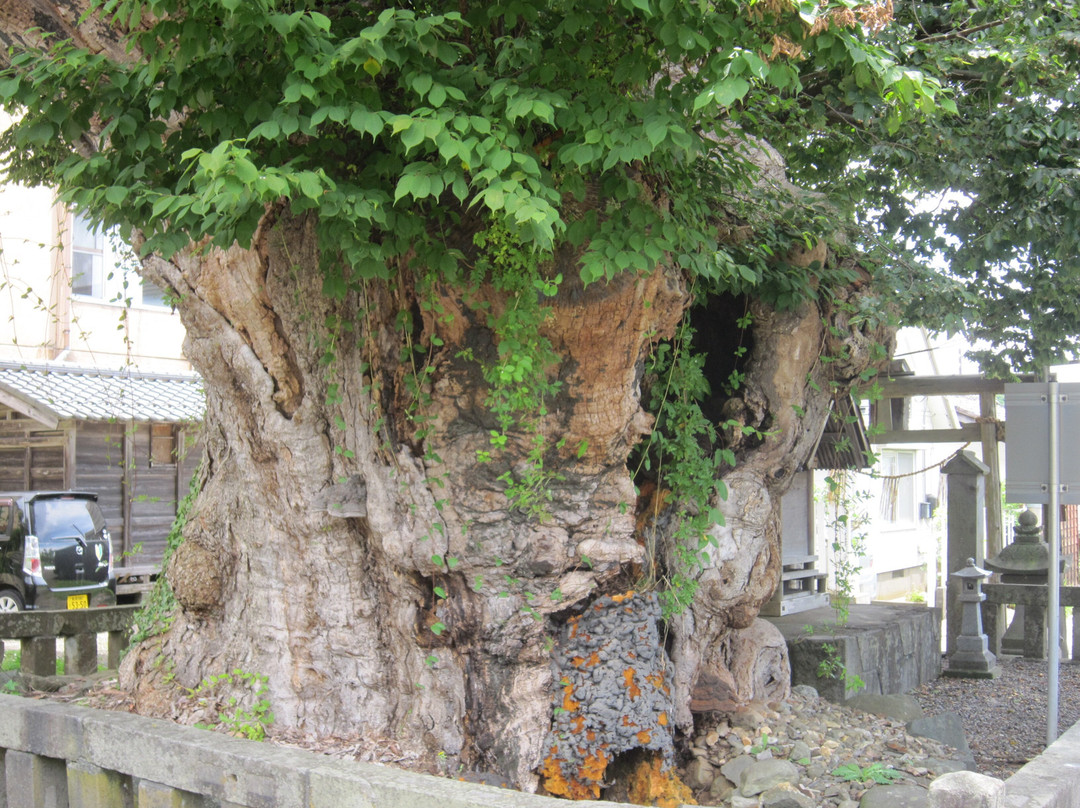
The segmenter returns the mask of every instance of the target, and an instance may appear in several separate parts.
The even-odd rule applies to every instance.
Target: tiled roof
[[[38,420],[60,420],[70,418],[101,421],[112,419],[167,422],[201,421],[205,408],[201,377],[195,374],[167,375],[130,371],[109,371],[54,364],[42,365],[0,360],[0,402]]]

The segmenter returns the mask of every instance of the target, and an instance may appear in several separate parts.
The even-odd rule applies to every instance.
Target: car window
[[[41,499],[33,501],[32,526],[35,535],[44,540],[53,538],[79,535],[85,538],[90,538],[97,534],[106,525],[101,511],[96,502],[88,499],[73,498],[71,499]]]
[[[13,508],[13,502],[10,500],[0,500],[0,541],[9,541],[11,533],[11,519]]]

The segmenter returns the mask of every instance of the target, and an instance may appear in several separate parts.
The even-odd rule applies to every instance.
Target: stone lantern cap
[[[1021,513],[1014,531],[1014,541],[1005,547],[994,557],[985,561],[986,567],[995,572],[1006,574],[1033,575],[1047,575],[1049,568],[1049,560],[1050,549],[1048,544],[1042,540],[1042,528],[1038,524],[1038,517],[1029,509]]]
[[[989,578],[993,572],[976,566],[973,558],[968,558],[965,568],[951,574],[952,576],[961,579],[961,581],[976,582]]]

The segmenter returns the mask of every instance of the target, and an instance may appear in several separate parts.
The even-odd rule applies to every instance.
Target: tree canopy
[[[854,213],[867,229],[866,249],[876,251],[902,304],[905,322],[953,331],[966,330],[983,365],[997,373],[1038,370],[1076,357],[1080,330],[1080,271],[1076,262],[1080,251],[1080,12],[1074,2],[983,1],[896,4],[895,21],[880,32],[882,45],[904,55],[906,63],[936,78],[957,106],[956,114],[933,116],[913,126],[879,118],[870,106],[834,82],[834,74],[820,73],[815,80],[821,91],[754,109],[754,127],[785,152],[793,175]],[[797,120],[805,126],[801,133],[791,125]]]
[[[586,244],[580,272],[587,283],[649,266],[666,253],[717,291],[748,291],[788,305],[810,292],[806,276],[776,262],[777,243],[723,243],[713,224],[720,214],[762,221],[769,205],[738,206],[757,173],[738,143],[749,132],[782,149],[794,177],[858,219],[866,231],[861,247],[879,247],[886,289],[897,296],[907,321],[967,333],[992,347],[982,357],[999,371],[1028,369],[1067,357],[1080,330],[1075,262],[1078,251],[1076,220],[1078,21],[1074,3],[1013,0],[937,3],[782,2],[702,3],[667,0],[390,6],[354,3],[112,0],[91,5],[128,49],[124,60],[57,35],[45,37],[46,50],[14,53],[0,96],[24,117],[3,141],[13,178],[56,183],[65,197],[107,222],[141,230],[144,250],[168,254],[207,237],[219,245],[250,241],[267,206],[286,203],[293,212],[318,209],[328,294],[339,295],[356,279],[388,276],[398,256],[416,255],[449,280],[468,283],[454,229],[465,214],[480,211],[530,247],[546,251],[560,243]],[[785,208],[780,244],[825,231],[821,210]],[[591,189],[605,197],[605,207],[576,216],[568,200],[583,200]]]
[[[693,727],[692,707],[787,684],[779,665],[757,668],[765,633],[743,635],[780,580],[779,501],[821,437],[833,397],[873,375],[894,317],[990,337],[1012,370],[1064,354],[1080,332],[1075,276],[1075,9],[1005,0],[930,5],[850,0],[569,0],[387,4],[338,0],[63,0],[52,13],[35,3],[37,30],[0,8],[0,31],[14,43],[0,72],[0,104],[21,116],[0,140],[9,177],[48,185],[103,224],[131,230],[148,274],[172,292],[188,330],[188,354],[206,381],[208,475],[167,573],[178,607],[161,638],[132,655],[140,707],[166,715],[219,664],[260,666],[283,724],[309,732],[355,732],[404,744],[417,759],[446,754],[473,768],[490,763],[526,784],[542,766],[553,791],[598,794],[610,754],[583,743],[545,743],[557,709],[570,733],[584,730],[588,705],[553,679],[552,662],[586,608],[623,603],[630,587],[668,590],[668,639],[645,630],[671,701],[640,741],[671,756],[665,733]]]
[[[0,97],[24,116],[4,141],[13,177],[55,183],[66,198],[107,222],[141,230],[144,250],[166,255],[207,237],[220,246],[249,242],[267,206],[286,200],[293,212],[317,209],[326,259],[326,291],[338,295],[353,279],[388,275],[394,258],[416,253],[451,280],[464,275],[452,232],[468,208],[483,210],[521,241],[544,251],[563,241],[588,245],[580,270],[586,283],[648,267],[670,252],[694,275],[737,291],[760,284],[774,263],[718,245],[712,220],[757,174],[740,150],[729,113],[766,98],[798,96],[804,75],[826,70],[893,124],[934,108],[937,84],[906,68],[870,37],[888,20],[887,7],[815,2],[702,3],[673,0],[476,4],[453,10],[438,3],[394,7],[377,4],[219,0],[183,3],[114,1],[93,4],[127,42],[131,61],[118,61],[51,37],[45,51],[17,53],[0,87]],[[584,200],[592,185],[601,191],[608,204],[577,219],[565,200]]]

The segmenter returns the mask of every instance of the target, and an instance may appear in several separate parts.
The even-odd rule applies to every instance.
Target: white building
[[[120,239],[93,230],[84,218],[58,203],[54,192],[47,188],[30,188],[9,184],[0,186],[0,360],[58,363],[104,370],[133,369],[144,372],[191,372],[181,350],[184,334],[180,319],[158,288],[142,282],[133,269],[134,263]]]

